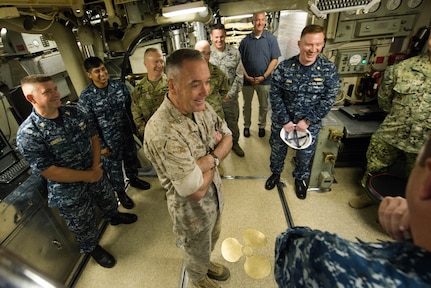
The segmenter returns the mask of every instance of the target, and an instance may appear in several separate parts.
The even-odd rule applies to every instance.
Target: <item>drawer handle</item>
[[[57,240],[52,240],[52,245],[53,243],[55,247],[56,245],[57,250],[62,250],[63,248],[61,242]]]

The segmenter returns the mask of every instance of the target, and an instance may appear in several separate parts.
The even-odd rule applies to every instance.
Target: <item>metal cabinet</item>
[[[59,283],[69,286],[72,281],[74,276],[79,268],[79,264],[83,262],[84,255],[80,254],[78,245],[73,234],[68,229],[65,223],[56,210],[48,207],[45,195],[46,191],[41,179],[31,175],[27,180],[14,191],[0,202],[0,246],[12,252],[24,260],[43,275]]]

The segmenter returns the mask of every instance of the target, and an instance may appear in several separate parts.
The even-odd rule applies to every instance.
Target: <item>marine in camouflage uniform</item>
[[[372,136],[366,153],[367,165],[361,184],[365,188],[367,182],[371,175],[387,172],[389,167],[395,163],[401,156],[405,156],[405,173],[407,178],[413,168],[417,154],[431,132],[431,53],[410,58],[387,68],[382,82],[379,87],[378,94],[378,104],[388,114],[380,126]],[[360,195],[350,200],[349,205],[354,208],[360,209],[371,205],[373,202],[364,189]]]
[[[162,74],[162,78],[158,81],[155,87],[152,82],[148,80],[147,74],[145,74],[143,79],[137,84],[132,93],[132,104],[131,109],[134,121],[136,125],[137,131],[141,139],[144,137],[144,132],[146,124],[151,116],[153,115],[158,108],[162,102],[168,90],[167,85],[167,79],[165,74]]]
[[[177,246],[184,249],[184,265],[191,282],[198,287],[220,287],[210,279],[227,280],[230,274],[228,269],[220,264],[216,264],[210,261],[211,254],[220,235],[221,219],[224,203],[224,192],[218,168],[219,161],[223,160],[230,151],[232,144],[231,132],[222,118],[217,115],[212,107],[205,99],[208,95],[210,90],[209,80],[211,76],[207,62],[199,51],[191,49],[178,49],[171,54],[167,60],[167,76],[174,84],[169,86],[169,93],[157,111],[150,119],[145,129],[144,150],[156,170],[161,185],[166,191],[168,209],[173,222],[173,230],[177,235]]]
[[[22,155],[29,163],[34,174],[38,175],[51,166],[63,167],[78,170],[86,170],[91,168],[93,164],[93,158],[91,138],[97,134],[95,127],[87,121],[84,115],[76,107],[63,106],[59,108],[60,117],[53,120],[42,117],[34,110],[20,126],[17,135],[17,145]],[[109,221],[118,214],[117,203],[113,190],[106,177],[102,176],[100,180],[93,183],[79,182],[69,183],[47,180],[48,196],[48,206],[53,207],[58,207],[60,215],[64,218],[69,229],[75,234],[82,253],[93,251],[99,240],[99,234],[94,203],[100,208],[103,217]]]
[[[367,152],[367,169],[363,178],[362,183],[364,187],[369,176],[379,172],[383,172],[403,154],[406,156],[406,178],[409,174],[414,165],[416,157],[431,132],[431,62],[430,55],[426,54],[408,59],[388,68],[385,72],[383,81],[379,88],[378,95],[378,102],[380,107],[387,113],[388,113],[378,130],[372,136]]]
[[[315,152],[318,135],[322,125],[322,120],[329,112],[333,105],[338,92],[339,84],[337,69],[333,63],[319,55],[314,63],[309,66],[303,66],[299,61],[299,56],[297,55],[281,62],[273,72],[270,93],[270,101],[272,109],[272,120],[270,142],[271,147],[270,166],[272,173],[280,175],[283,170],[288,147],[280,137],[280,131],[284,125],[290,122],[297,123],[304,118],[310,123],[308,129],[312,136],[312,142],[310,146],[304,149],[296,151],[296,164],[292,174],[295,179],[302,180],[308,180],[310,176],[310,164]]]
[[[383,287],[429,287],[431,282],[431,253],[415,245],[410,241],[394,242],[365,243],[360,241],[357,243],[343,239],[336,235],[303,227],[294,227],[277,236],[275,246],[275,265],[274,269],[275,279],[280,287]]]
[[[240,134],[238,125],[239,115],[239,110],[238,93],[242,90],[243,80],[243,74],[241,60],[241,56],[238,50],[234,47],[230,45],[225,45],[223,50],[217,50],[214,46],[214,39],[211,48],[211,52],[210,63],[211,63],[219,67],[226,75],[228,79],[228,84],[230,85],[230,89],[227,94],[227,99],[222,104],[225,120],[232,133],[233,141],[233,150],[242,157],[245,153],[241,150],[234,150],[234,146],[238,146],[238,142]],[[221,30],[225,33],[224,26],[216,26],[212,29]],[[224,37],[223,39],[223,45],[224,43]]]

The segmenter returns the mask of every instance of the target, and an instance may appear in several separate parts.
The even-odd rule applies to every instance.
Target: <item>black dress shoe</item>
[[[305,199],[306,197],[308,186],[307,182],[305,180],[301,180],[295,179],[295,190],[296,194],[299,199]]]
[[[137,221],[137,217],[135,214],[127,213],[122,213],[120,212],[110,220],[110,224],[114,226],[116,225],[123,224],[131,224]]]
[[[246,138],[250,137],[250,132],[249,128],[244,128],[244,133],[243,131],[244,137],[248,137]]]
[[[259,128],[258,136],[260,137],[264,137],[265,135],[265,129],[263,128]]]
[[[91,255],[95,260],[98,264],[106,268],[111,268],[116,264],[116,260],[115,259],[110,253],[105,250],[99,245],[97,245],[93,251],[92,250]]]
[[[118,198],[123,207],[127,209],[132,209],[134,207],[134,203],[132,199],[124,192],[122,193],[117,193]]]
[[[271,190],[279,183],[280,179],[280,174],[276,174],[274,173],[268,178],[265,184],[265,189],[267,190]]]
[[[147,190],[150,189],[151,185],[147,182],[138,178],[133,178],[135,179],[130,179],[130,186],[143,190]]]

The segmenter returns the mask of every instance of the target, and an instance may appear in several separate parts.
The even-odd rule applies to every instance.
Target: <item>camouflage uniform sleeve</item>
[[[146,122],[143,115],[141,106],[140,105],[140,100],[139,100],[142,94],[142,85],[138,84],[135,88],[132,93],[132,99],[131,110],[133,118],[133,120],[136,126],[137,131],[140,137],[143,137],[145,128]]]
[[[306,115],[303,117],[313,123],[317,123],[321,121],[329,112],[333,106],[339,89],[339,78],[336,66],[331,62],[327,61],[326,66],[327,70],[324,76],[325,93],[322,94],[320,104],[316,109],[312,109],[311,115]]]
[[[387,113],[389,113],[391,109],[392,105],[392,101],[394,96],[393,89],[394,85],[396,81],[394,73],[394,66],[389,66],[384,73],[383,81],[381,83],[378,90],[378,103],[380,108]]]
[[[239,51],[235,49],[235,53],[237,57],[238,64],[236,68],[235,77],[230,90],[228,94],[232,97],[237,97],[238,93],[242,90],[243,82],[243,70],[242,63],[240,57]]]
[[[88,91],[88,88],[83,91],[82,92],[78,100],[78,107],[80,111],[84,114],[89,126],[95,128],[96,130],[98,126],[96,116],[92,108],[91,97],[89,90]],[[99,139],[101,147],[101,149],[107,148],[108,146],[99,134]]]
[[[272,110],[272,114],[271,119],[273,123],[282,126],[292,121],[286,108],[286,106],[283,101],[283,85],[284,81],[285,67],[289,65],[286,59],[276,67],[273,73],[271,81],[270,90],[270,101]]]

